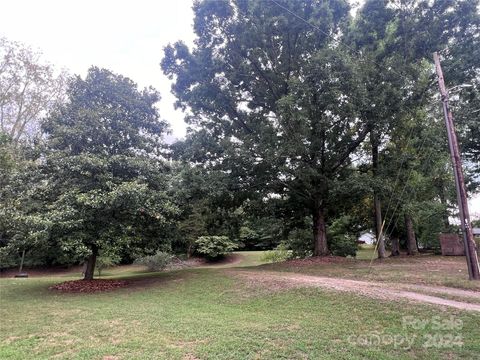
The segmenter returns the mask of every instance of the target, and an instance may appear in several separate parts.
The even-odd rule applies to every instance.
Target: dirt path
[[[441,287],[435,287],[405,284],[391,285],[384,283],[353,280],[338,278],[311,276],[297,273],[238,271],[228,271],[231,273],[247,280],[250,284],[279,289],[307,286],[316,287],[320,287],[345,292],[350,292],[364,296],[386,300],[397,300],[402,299],[417,302],[446,306],[464,310],[480,312],[480,292]],[[453,300],[440,297],[442,295],[452,296],[466,298],[476,303]],[[424,293],[436,294],[439,296],[428,295]]]

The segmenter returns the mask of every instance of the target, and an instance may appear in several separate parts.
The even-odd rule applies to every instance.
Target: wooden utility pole
[[[449,145],[457,192],[457,198],[459,210],[465,250],[469,275],[469,280],[480,280],[480,275],[478,258],[476,246],[473,235],[470,219],[467,198],[467,194],[465,185],[459,148],[453,121],[453,116],[448,103],[448,93],[444,83],[444,79],[439,56],[435,51],[434,56],[435,65],[441,97],[446,125]]]

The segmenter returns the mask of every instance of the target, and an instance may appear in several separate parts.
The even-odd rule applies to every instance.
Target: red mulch
[[[78,280],[68,281],[51,286],[49,289],[67,293],[90,293],[115,290],[115,289],[127,286],[127,281],[119,280],[96,279],[94,280]]]

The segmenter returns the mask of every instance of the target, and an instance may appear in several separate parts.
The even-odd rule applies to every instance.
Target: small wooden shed
[[[441,250],[443,256],[465,256],[465,251],[463,241],[459,235],[455,234],[440,234],[439,237],[440,238]]]

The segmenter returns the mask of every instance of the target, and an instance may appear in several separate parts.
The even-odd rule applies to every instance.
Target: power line
[[[298,19],[315,29],[324,35],[328,37],[338,44],[345,47],[351,51],[356,55],[363,55],[353,47],[340,41],[340,40],[335,38],[333,35],[326,32],[319,27],[309,22],[305,19],[300,16],[289,9],[280,4],[275,0],[269,0],[277,6],[286,11],[293,16]],[[387,68],[382,64],[370,59],[364,59],[360,58],[360,60],[371,63],[379,67],[385,68],[389,71],[397,75],[406,80],[410,80],[402,74],[398,72],[391,67]]]
[[[399,208],[400,200],[403,196],[407,187],[411,187],[410,180],[411,176],[416,168],[412,167],[405,181],[405,184],[394,211],[386,228],[385,229],[385,236],[390,237],[394,230],[398,222],[399,217],[395,217],[395,214]],[[427,159],[423,164],[423,168],[425,171],[430,163],[432,158],[430,156],[434,151],[432,148],[426,157]],[[405,203],[407,203],[416,196],[416,192],[414,190],[409,194],[407,194]],[[421,153],[424,147],[425,140],[418,150]],[[392,227],[390,228],[390,226],[394,218],[396,219]],[[389,228],[390,232],[388,233]]]
[[[333,35],[326,32],[319,27],[309,22],[305,19],[279,3],[275,0],[271,0],[276,6],[284,10],[293,16],[311,27],[334,41],[339,46],[343,46],[351,51],[353,54],[360,55],[359,61],[369,62],[377,66],[397,75],[404,80],[411,81],[407,77],[390,67],[388,67],[371,59],[364,59],[361,54],[353,47],[340,41],[340,39],[335,38]],[[397,183],[401,174],[403,165],[407,157],[405,157],[402,162],[397,174],[394,186],[392,190],[386,213],[385,213],[380,232],[379,237],[376,242],[374,256],[381,238],[382,238],[384,231],[387,232],[395,216],[400,204],[400,198],[404,193],[409,183],[410,178],[413,172],[414,168],[411,169],[403,187],[400,197],[397,197],[397,202],[389,221],[386,229],[384,229],[385,224],[391,206],[393,202],[393,193],[396,191]],[[426,138],[424,138],[419,148],[414,150],[424,149],[423,148]],[[408,138],[408,145],[412,138],[413,127]],[[406,114],[414,115],[412,111],[408,108]],[[398,10],[402,11],[404,10],[397,7]],[[398,221],[398,217],[395,222],[395,226]]]
[[[400,204],[401,198],[406,189],[409,184],[409,180],[414,170],[413,166],[410,170],[409,174],[406,179],[401,195],[397,199],[397,203],[388,223],[387,227],[385,227],[386,222],[388,215],[388,211],[392,203],[393,197],[396,187],[396,183],[398,179],[398,176],[401,172],[401,170],[405,161],[406,157],[405,157],[402,162],[397,175],[397,179],[391,193],[389,204],[386,212],[383,218],[383,221],[381,227],[380,238],[384,233],[386,237],[390,237],[393,232],[394,228],[395,228],[399,218],[397,216],[394,225],[390,233],[388,235],[387,233],[392,221],[395,217],[396,212]],[[369,267],[371,268],[376,253],[378,248],[378,242],[379,244],[378,238],[376,243],[374,252],[373,252]],[[424,137],[421,145],[418,149],[414,149],[420,153],[423,149],[425,143],[426,137]],[[434,151],[432,149],[429,154]],[[424,166],[426,169],[426,162]],[[409,140],[410,142],[411,138],[410,136]],[[411,132],[414,128],[412,127]]]

